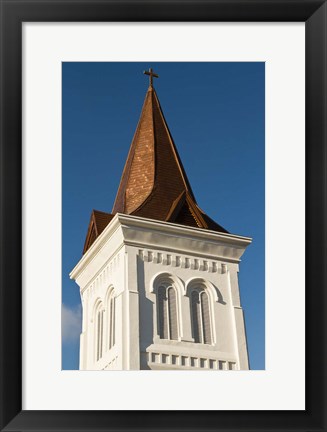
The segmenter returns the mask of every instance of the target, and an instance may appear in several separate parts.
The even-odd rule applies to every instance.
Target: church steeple
[[[230,234],[206,215],[198,206],[165,119],[152,80],[158,77],[151,69],[146,72],[150,80],[141,114],[123,172],[112,214],[92,210],[83,256],[69,275],[79,285],[82,302],[83,324],[80,339],[80,370],[249,370],[249,365],[243,312],[240,301],[238,278],[240,257],[251,242],[250,238]]]
[[[108,221],[115,213],[122,213],[195,227],[227,233],[225,229],[214,221],[199,208],[166,121],[156,92],[153,86],[153,77],[160,78],[151,68],[144,74],[149,75],[149,84],[140,117],[130,148],[123,172],[111,215],[107,213]],[[99,234],[94,238],[95,227],[97,218],[93,217],[93,225],[90,224],[83,253],[88,249]]]
[[[152,83],[152,73],[149,86],[145,99],[138,124],[132,142],[123,173],[113,209],[113,213],[119,212],[130,214],[141,211],[147,217],[151,217],[167,215],[174,201],[183,191],[187,192],[194,198],[190,185],[168,128],[155,90]],[[147,207],[142,211],[143,206]]]
[[[209,218],[198,206],[166,121],[163,114],[157,94],[153,86],[152,77],[159,77],[150,70],[143,73],[150,75],[150,81],[136,131],[134,135],[121,180],[112,212],[117,212],[204,228],[225,232],[227,231]]]

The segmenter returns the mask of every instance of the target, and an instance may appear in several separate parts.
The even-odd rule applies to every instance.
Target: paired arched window
[[[112,288],[109,294],[105,303],[105,309],[101,301],[99,301],[95,309],[94,316],[94,325],[95,355],[96,361],[101,359],[105,350],[110,350],[115,344],[115,294]]]
[[[210,299],[206,290],[203,287],[193,288],[190,294],[191,310],[192,333],[195,343],[212,344],[212,331],[211,327],[210,306]]]
[[[178,323],[177,300],[177,296],[175,287],[171,284],[165,283],[167,284],[162,284],[158,287],[157,296],[157,305],[158,327],[158,333],[160,338],[163,339],[178,340]]]
[[[180,321],[178,303],[179,305],[178,290],[178,282],[173,280],[172,276],[165,274],[160,274],[152,284],[156,293],[157,321],[157,333],[161,339],[172,340],[179,340],[180,336]],[[190,308],[192,335],[195,343],[207,344],[211,345],[214,341],[213,316],[212,302],[216,292],[212,293],[213,288],[209,283],[199,280],[192,280],[188,285],[186,291],[190,301]]]

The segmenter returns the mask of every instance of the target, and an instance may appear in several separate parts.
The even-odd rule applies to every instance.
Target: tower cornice
[[[238,263],[246,248],[253,240],[248,237],[198,228],[185,226],[169,222],[155,220],[136,216],[117,213],[84,255],[69,275],[72,279],[76,279],[79,275],[98,254],[101,254],[101,250],[106,243],[113,238],[115,234],[120,238],[116,241],[118,249],[123,245],[129,245],[147,248],[159,248],[177,253],[179,251],[190,254],[196,253],[211,259],[223,259],[227,261]]]

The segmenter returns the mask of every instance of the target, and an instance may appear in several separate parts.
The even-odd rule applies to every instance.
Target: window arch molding
[[[106,305],[106,310],[107,308],[108,302],[112,296],[116,295],[115,292],[114,286],[113,285],[109,285],[109,287],[107,288],[104,300],[104,304]]]
[[[182,332],[181,305],[181,297],[184,293],[184,286],[181,280],[177,277],[169,273],[165,272],[163,273],[159,273],[153,277],[150,283],[150,291],[156,295],[155,310],[155,335],[161,339],[174,340],[180,340]]]
[[[104,305],[102,299],[99,297],[98,297],[93,304],[91,318],[91,323],[94,323],[95,321],[96,316],[99,309],[103,308],[104,310]]]
[[[186,295],[189,295],[191,290],[197,287],[201,286],[205,289],[206,289],[210,297],[212,303],[220,301],[219,300],[218,294],[216,289],[212,283],[202,278],[199,278],[195,277],[197,278],[192,278],[187,281],[185,285],[185,289]]]
[[[185,290],[183,281],[178,277],[167,272],[161,272],[163,273],[158,273],[154,276],[150,282],[150,291],[152,292],[156,292],[156,290],[162,282],[163,283],[168,282],[173,283],[176,288],[178,292],[178,297],[180,297],[185,294]]]
[[[215,288],[212,283],[201,278],[191,278],[186,285],[186,294],[190,301],[190,310],[192,330],[192,335],[196,343],[200,343],[212,345],[216,342],[214,304],[219,301],[217,290]],[[207,310],[205,317],[203,316],[204,308],[205,306]]]

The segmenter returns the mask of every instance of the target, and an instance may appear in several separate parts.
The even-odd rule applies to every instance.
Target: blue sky
[[[148,85],[148,79],[142,71],[151,67],[161,76],[154,83],[162,108],[199,206],[213,219],[232,233],[252,237],[253,241],[243,256],[239,276],[241,299],[244,311],[251,369],[265,369],[265,213],[265,122],[265,66],[262,62],[230,63],[145,62],[123,63],[93,63],[64,62],[62,66],[62,166],[63,179],[62,196],[62,278],[63,324],[62,369],[78,369],[79,345],[79,334],[81,326],[81,311],[79,289],[76,283],[69,279],[69,273],[80,259],[92,209],[111,212],[125,161],[139,117]]]

